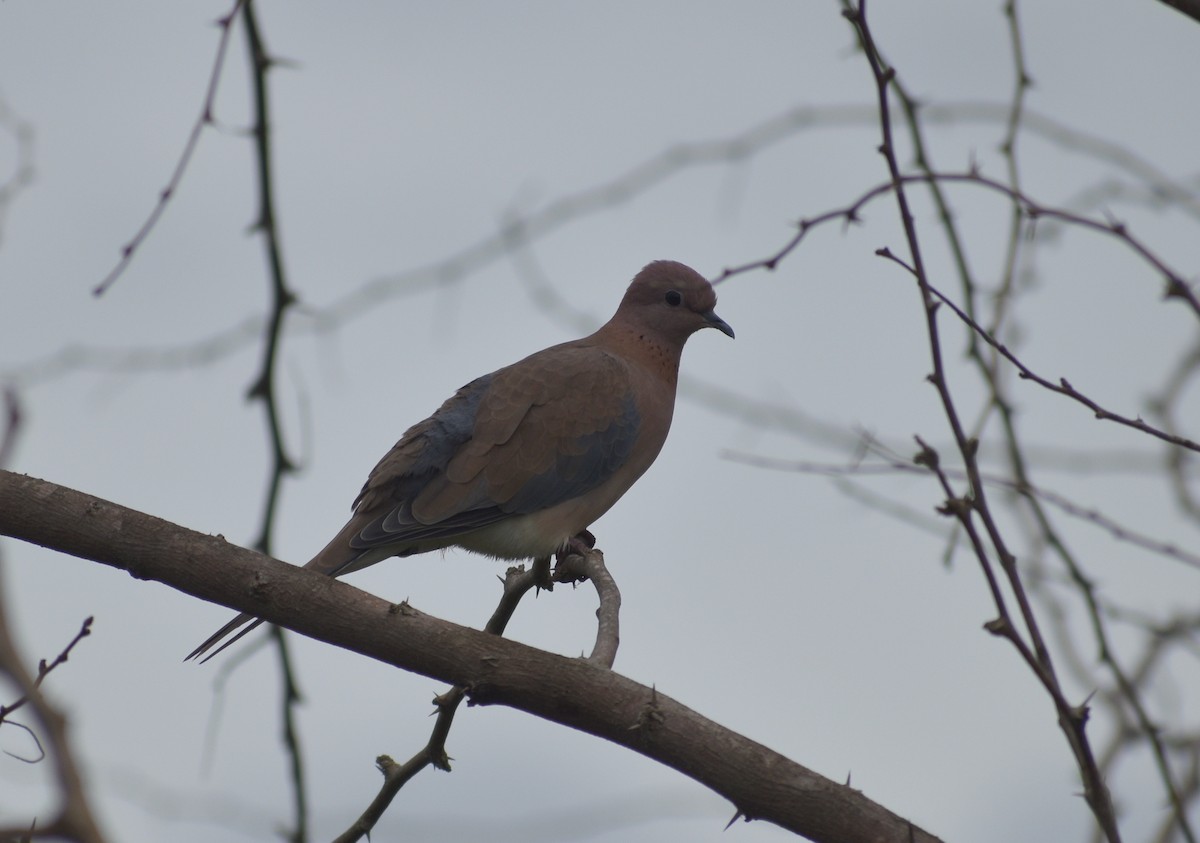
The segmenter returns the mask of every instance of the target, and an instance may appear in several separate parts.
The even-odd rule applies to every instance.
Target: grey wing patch
[[[471,438],[478,407],[492,380],[493,375],[485,375],[462,387],[431,416],[410,428],[373,470],[353,504],[355,512],[383,505],[388,499],[400,501],[412,498],[434,476],[444,471],[447,464],[461,446]]]
[[[401,439],[374,469],[354,503],[355,512],[386,508],[349,541],[351,548],[363,551],[394,542],[438,538],[472,528],[460,524],[452,528],[448,522],[436,525],[425,525],[413,518],[410,501],[434,478],[439,475],[459,448],[471,438],[478,407],[494,375],[485,375],[462,387],[431,416],[408,430]],[[505,514],[497,512],[493,517],[479,512],[480,527],[499,519]]]
[[[621,411],[605,428],[587,434],[567,443],[560,443],[559,453],[551,470],[531,478],[501,507],[506,513],[525,514],[549,508],[565,501],[578,497],[603,484],[626,462],[638,437],[640,418],[636,403],[631,393],[623,401]]]

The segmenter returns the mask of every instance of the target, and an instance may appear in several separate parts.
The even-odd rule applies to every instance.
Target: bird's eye
[[[683,297],[677,290],[669,290],[665,295],[665,300],[668,305],[672,307],[677,307],[682,303]]]

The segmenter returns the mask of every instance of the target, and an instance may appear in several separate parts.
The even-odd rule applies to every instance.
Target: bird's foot
[[[554,580],[558,582],[581,582],[587,578],[583,563],[584,557],[595,547],[596,539],[590,531],[584,530],[571,538],[556,554],[556,562],[554,572]]]
[[[585,555],[587,551],[595,548],[596,540],[594,534],[587,530],[582,530],[568,541],[566,548],[568,553],[575,552],[581,555]]]

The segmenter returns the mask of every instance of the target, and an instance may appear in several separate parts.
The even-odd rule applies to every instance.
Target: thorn
[[[395,603],[390,605],[388,610],[389,614],[397,614],[405,616],[410,616],[416,613],[406,599],[399,603]]]
[[[727,832],[731,826],[740,818],[744,818],[745,816],[740,810],[736,810],[734,815],[731,818],[726,825],[723,830]]]
[[[921,450],[914,456],[913,460],[915,464],[925,466],[936,471],[939,465],[939,457],[936,451],[935,451],[926,444],[922,444]]]
[[[1168,277],[1166,280],[1166,288],[1164,292],[1164,299],[1177,298],[1181,298],[1185,296],[1186,287],[1182,280],[1175,277]]]
[[[941,505],[935,508],[935,511],[944,516],[951,517],[965,518],[968,516],[973,504],[972,498],[967,497],[961,498],[949,498]]]
[[[387,775],[388,771],[396,766],[396,762],[388,755],[384,754],[376,757],[376,767],[382,774]]]
[[[1005,637],[1009,634],[1010,626],[1007,620],[1003,617],[999,617],[983,624],[983,629],[996,636]]]

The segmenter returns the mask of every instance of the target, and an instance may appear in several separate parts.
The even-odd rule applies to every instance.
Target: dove
[[[304,567],[335,578],[387,559],[452,547],[503,560],[537,559],[574,548],[592,537],[585,531],[614,505],[648,469],[662,449],[672,421],[682,349],[691,334],[712,327],[733,338],[734,330],[714,312],[716,294],[706,278],[682,263],[662,260],[649,263],[633,278],[612,318],[590,336],[549,347],[464,385],[432,415],[409,428],[372,471],[355,501],[351,519]],[[243,612],[186,656],[210,658],[263,622]]]

